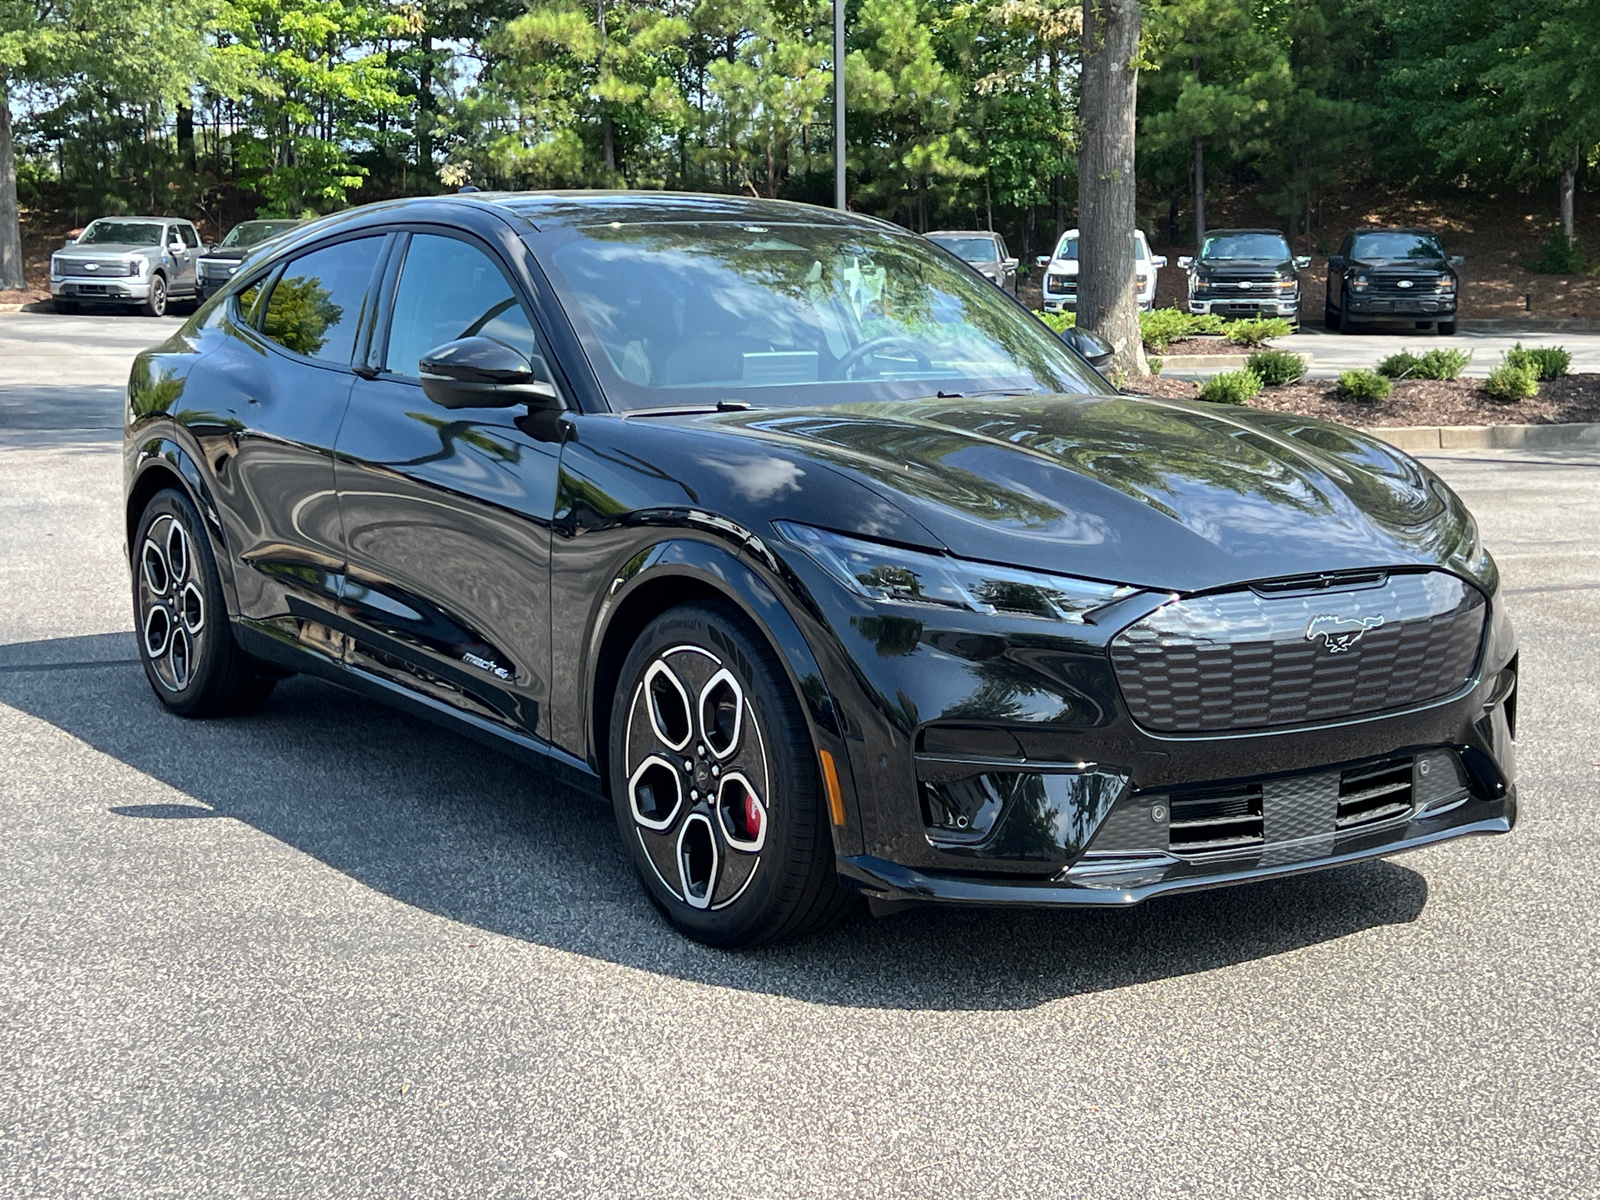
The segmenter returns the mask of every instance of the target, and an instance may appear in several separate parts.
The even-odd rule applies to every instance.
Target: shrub
[[[1584,272],[1588,266],[1587,259],[1577,241],[1569,242],[1562,231],[1554,230],[1547,239],[1539,254],[1527,263],[1528,270],[1539,273],[1560,274],[1576,274]]]
[[[1299,380],[1306,374],[1305,360],[1298,354],[1284,350],[1264,349],[1253,352],[1247,360],[1247,370],[1256,375],[1265,386],[1282,386]]]
[[[1472,358],[1472,352],[1452,349],[1433,349],[1424,353],[1418,361],[1419,365],[1414,377],[1433,380],[1453,380],[1459,377]]]
[[[1243,404],[1258,393],[1263,385],[1261,379],[1248,369],[1221,373],[1212,377],[1204,383],[1199,392],[1200,399],[1216,403]]]
[[[1523,369],[1532,370],[1539,381],[1552,380],[1566,374],[1571,362],[1571,354],[1562,347],[1546,347],[1524,348],[1519,341],[1514,348],[1506,353],[1505,358],[1507,364]]]
[[[1154,352],[1164,352],[1172,343],[1198,334],[1219,332],[1223,326],[1222,319],[1213,314],[1195,315],[1186,313],[1176,308],[1151,309],[1140,314],[1141,335],[1145,344]]]
[[[1538,389],[1538,375],[1532,367],[1516,365],[1508,361],[1490,372],[1483,385],[1485,391],[1491,398],[1504,402],[1516,403],[1536,396]]]
[[[1336,390],[1342,399],[1367,402],[1385,399],[1392,393],[1393,385],[1390,379],[1373,371],[1362,369],[1344,371],[1339,377]]]
[[[1053,313],[1035,310],[1035,315],[1048,327],[1058,335],[1075,326],[1076,316],[1074,312],[1068,311]]]
[[[1417,377],[1422,360],[1408,351],[1402,351],[1386,357],[1377,365],[1377,373],[1389,379],[1399,379]]]
[[[1293,328],[1287,320],[1279,318],[1262,318],[1237,320],[1227,325],[1224,332],[1228,340],[1237,345],[1248,347],[1259,347],[1272,338],[1287,336],[1293,332]]]

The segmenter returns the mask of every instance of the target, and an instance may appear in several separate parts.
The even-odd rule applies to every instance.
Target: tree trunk
[[[9,109],[9,95],[4,80],[0,78],[0,289],[21,289],[25,287],[24,264],[17,193],[12,127]]]
[[[1197,255],[1202,245],[1206,231],[1204,157],[1204,141],[1196,138],[1193,170],[1195,217],[1195,242]]]
[[[601,115],[603,150],[603,163],[607,186],[614,186],[616,170],[612,120],[605,101],[601,101]],[[597,0],[596,6],[597,16],[597,26],[600,43],[600,70],[603,75],[606,46],[605,0]]]
[[[191,173],[197,170],[194,115],[193,108],[188,105],[179,105],[176,112],[176,136],[179,160]]]
[[[1137,69],[1141,23],[1138,0],[1084,0],[1079,209],[1080,263],[1077,325],[1107,341],[1114,351],[1113,370],[1127,377],[1148,375],[1138,321],[1134,253],[1136,223],[1135,156],[1134,152]]]
[[[1575,142],[1570,163],[1563,171],[1560,177],[1560,210],[1563,233],[1569,246],[1576,243],[1575,217],[1574,208],[1576,176],[1580,155],[1580,147]]]
[[[434,153],[434,142],[433,135],[436,105],[433,90],[432,66],[433,42],[430,31],[425,30],[419,38],[418,95],[418,109],[416,123],[416,149],[419,171],[425,179],[432,179],[434,173],[432,161]]]

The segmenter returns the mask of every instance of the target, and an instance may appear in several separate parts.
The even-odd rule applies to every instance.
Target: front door
[[[421,388],[417,362],[432,348],[467,336],[492,336],[528,355],[544,352],[528,309],[494,251],[474,240],[442,232],[409,234],[386,275],[385,292],[394,296],[386,337],[377,337],[371,358],[376,377],[356,379],[337,447],[339,500],[346,536],[347,569],[342,614],[356,629],[350,661],[453,706],[546,739],[550,659],[549,560],[561,423],[547,414],[532,416],[523,407],[448,410],[431,403]]]

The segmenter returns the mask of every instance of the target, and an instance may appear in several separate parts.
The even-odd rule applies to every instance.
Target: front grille
[[[1140,726],[1156,732],[1205,733],[1297,725],[1392,711],[1446,697],[1470,681],[1481,641],[1486,611],[1483,595],[1453,575],[1433,571],[1390,575],[1380,583],[1329,589],[1314,585],[1297,592],[1260,592],[1251,588],[1173,601],[1124,630],[1111,643],[1112,662],[1128,709]]]
[[[1340,775],[1336,827],[1340,830],[1383,821],[1410,814],[1414,806],[1413,787],[1414,761],[1409,757],[1343,771]]]
[[[1169,851],[1175,854],[1204,854],[1243,850],[1261,846],[1265,842],[1262,786],[1255,784],[1230,789],[1189,794],[1171,799],[1168,829]]]
[[[1437,294],[1438,277],[1433,275],[1401,275],[1387,276],[1369,275],[1368,295],[1419,299],[1423,297],[1436,298]],[[1409,282],[1410,287],[1401,287],[1402,280]]]
[[[99,261],[94,263],[92,269],[90,262],[83,260],[58,260],[56,262],[58,276],[101,276],[126,277],[129,273],[129,264],[121,260]]]

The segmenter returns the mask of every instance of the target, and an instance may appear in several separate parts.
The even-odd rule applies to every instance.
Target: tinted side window
[[[419,360],[430,351],[452,340],[479,335],[496,339],[529,356],[536,352],[535,335],[529,319],[497,265],[479,248],[454,238],[419,233],[410,240],[397,289],[386,357],[386,371],[417,379]]]
[[[377,236],[341,243],[311,252],[290,262],[271,291],[260,326],[263,334],[291,351],[323,361],[348,366],[370,293],[370,285],[383,240]]]
[[[198,247],[200,243],[197,232],[192,226],[186,225],[178,226],[178,230],[185,245],[191,248]]]

